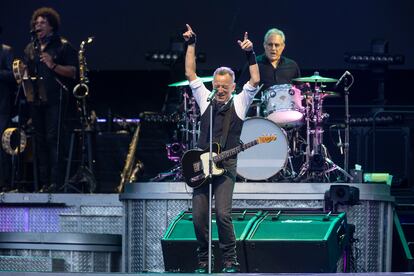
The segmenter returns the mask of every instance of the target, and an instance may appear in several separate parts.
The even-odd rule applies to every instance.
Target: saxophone
[[[129,147],[128,152],[123,170],[121,174],[121,178],[120,183],[116,189],[117,192],[119,193],[123,192],[124,187],[126,183],[128,183],[135,182],[137,178],[137,174],[141,171],[143,167],[143,163],[139,160],[135,162],[135,154],[138,142],[139,135],[140,129],[140,123],[138,123],[131,141]]]
[[[78,99],[83,99],[87,96],[89,92],[89,88],[87,84],[89,83],[89,79],[87,77],[87,71],[88,71],[86,62],[85,53],[85,46],[93,41],[94,37],[88,37],[88,39],[81,42],[80,47],[80,49],[78,53],[79,69],[79,76],[80,82],[74,87],[73,92],[74,97]]]

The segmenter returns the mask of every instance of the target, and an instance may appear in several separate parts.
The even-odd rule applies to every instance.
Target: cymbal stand
[[[196,148],[197,144],[199,131],[198,126],[198,115],[196,107],[196,102],[194,98],[195,97],[191,97],[189,101],[191,108],[190,106],[189,115],[189,119],[191,124],[191,128],[190,132],[192,137],[191,136],[191,140],[189,144],[189,148],[193,149]]]
[[[184,122],[184,128],[180,129],[184,134],[185,132],[183,144],[186,146],[186,149],[192,149],[196,148],[198,137],[199,132],[198,125],[198,117],[199,115],[197,111],[196,103],[194,97],[190,97],[186,91],[183,87],[184,112],[183,118]]]
[[[306,99],[306,111],[307,133],[306,161],[302,166],[298,176],[295,180],[300,181],[306,175],[306,181],[315,181],[330,182],[329,173],[336,170],[340,172],[346,177],[351,180],[354,178],[351,175],[339,166],[329,159],[325,145],[323,143],[323,121],[326,116],[322,111],[323,99],[322,87],[315,82],[310,101]]]
[[[183,94],[184,109],[183,116],[185,126],[182,130],[185,134],[185,139],[184,143],[187,149],[190,145],[188,144],[189,138],[189,130],[188,132],[189,126],[189,122],[187,114],[188,114],[188,102],[189,96],[187,92],[186,91],[185,87],[181,87],[180,90],[182,90]]]

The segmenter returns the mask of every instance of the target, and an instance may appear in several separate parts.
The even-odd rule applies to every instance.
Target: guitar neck
[[[258,140],[257,139],[248,143],[240,145],[236,147],[229,150],[224,151],[221,153],[213,157],[213,162],[219,162],[227,158],[237,154],[240,152],[245,150],[249,148],[258,144]]]

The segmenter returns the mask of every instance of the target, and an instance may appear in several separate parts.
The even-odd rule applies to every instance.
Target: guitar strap
[[[225,148],[229,131],[230,125],[231,120],[233,116],[233,104],[234,102],[232,97],[229,109],[226,112],[226,114],[224,118],[222,136],[221,134],[220,142],[221,143],[219,143],[222,148]]]

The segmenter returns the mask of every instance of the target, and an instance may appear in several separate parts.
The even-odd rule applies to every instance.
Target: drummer
[[[263,43],[264,49],[264,54],[257,56],[257,62],[259,66],[260,78],[263,85],[262,90],[263,91],[272,86],[278,84],[291,84],[292,79],[300,77],[300,71],[299,67],[295,61],[284,56],[282,54],[285,48],[285,34],[280,29],[272,28],[265,34]],[[247,63],[237,83],[243,85],[249,78],[248,64]]]

